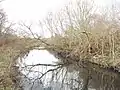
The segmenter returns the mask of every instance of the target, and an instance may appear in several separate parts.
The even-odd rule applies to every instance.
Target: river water
[[[55,65],[58,60],[57,58],[56,58],[46,50],[37,50],[33,49],[35,50],[31,50],[29,54],[24,58],[22,60],[22,64],[20,61],[20,70],[22,73],[24,77],[24,78],[21,79],[21,85],[23,89],[21,90],[120,90],[120,73],[118,72],[116,72],[110,69],[102,68],[96,65],[88,64],[85,63],[86,68],[81,68],[78,70],[71,71],[66,73],[66,68],[61,69],[63,70],[58,70],[58,72],[49,72],[41,78],[40,78],[43,74],[44,73],[49,70],[52,69],[57,68],[54,66],[42,66],[40,65],[36,66],[32,66],[32,67],[29,65],[44,64],[53,64]],[[64,83],[63,81],[64,78]],[[64,77],[65,76],[67,77]]]
[[[44,64],[57,64],[55,63],[59,60],[56,58],[46,50],[31,50],[27,57],[26,57],[22,59],[22,64],[20,61],[20,70],[25,76],[25,78],[23,78],[22,83],[23,90],[69,90],[69,87],[66,85],[62,85],[61,77],[59,77],[59,80],[51,80],[51,79],[53,76],[53,72],[48,73],[41,79],[36,79],[39,78],[42,74],[40,73],[45,73],[47,71],[51,69],[53,69],[56,67],[48,66],[41,66],[43,65],[31,67],[31,65],[29,68],[29,65]],[[26,68],[23,68],[24,67]]]

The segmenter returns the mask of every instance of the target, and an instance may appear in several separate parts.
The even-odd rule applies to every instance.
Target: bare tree
[[[93,88],[100,88],[108,90],[111,88],[113,89],[115,88],[115,84],[113,84],[113,82],[115,83],[120,81],[116,81],[119,75],[120,74],[116,73],[112,76],[107,74],[108,73],[112,73],[108,71],[110,70],[114,71],[118,71],[119,70],[113,66],[118,65],[120,64],[117,61],[118,56],[119,58],[119,53],[118,46],[120,32],[118,31],[119,29],[119,14],[118,10],[117,13],[113,11],[112,10],[112,17],[110,16],[111,14],[106,11],[107,12],[98,14],[100,13],[95,12],[96,8],[93,1],[81,0],[75,2],[74,4],[72,5],[76,7],[68,6],[66,6],[64,10],[63,8],[62,14],[60,11],[55,17],[50,13],[46,19],[44,20],[42,25],[44,25],[46,30],[48,30],[51,34],[51,38],[45,41],[40,36],[36,37],[36,35],[32,32],[31,27],[24,24],[23,26],[25,26],[33,37],[43,43],[45,48],[41,48],[43,49],[47,49],[50,53],[54,55],[58,58],[60,58],[56,65],[45,64],[29,65],[22,68],[28,67],[32,68],[36,66],[53,66],[56,68],[47,70],[45,73],[40,72],[41,74],[42,75],[35,80],[39,79],[41,80],[46,74],[50,72],[55,72],[56,74],[56,78],[59,74],[58,73],[65,68],[67,74],[64,74],[63,82],[61,83],[67,83],[67,84],[72,86],[71,89],[77,89],[77,87],[74,87],[73,85],[73,81],[77,82],[78,84],[78,89],[79,90],[79,85],[81,85],[81,76],[84,76],[82,77],[84,81],[82,84],[83,86],[83,90],[87,90],[89,87],[91,83],[90,82],[94,83]],[[76,75],[80,78],[77,79],[73,79],[67,78],[68,73],[76,71],[75,73],[80,72]],[[96,82],[98,78],[103,78],[98,83]],[[107,69],[104,68],[109,68],[109,70],[105,73],[103,72]],[[104,81],[106,80],[106,75],[108,75],[108,81]],[[112,85],[108,82],[112,81]],[[103,67],[102,70],[99,66]],[[78,74],[80,73],[84,74],[82,75]],[[116,63],[113,62],[116,60]],[[41,26],[43,30],[44,28]],[[53,77],[51,77],[52,79],[53,81]],[[116,76],[116,78],[113,77]]]

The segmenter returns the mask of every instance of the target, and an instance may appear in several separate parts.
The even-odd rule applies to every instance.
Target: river
[[[54,80],[51,80],[53,73],[54,72],[47,73],[41,80],[37,79],[39,80],[35,80],[40,77],[42,74],[40,73],[45,73],[47,71],[51,69],[53,69],[56,67],[48,66],[36,66],[31,68],[30,66],[29,68],[29,65],[44,64],[54,64],[59,60],[56,58],[46,50],[31,50],[27,57],[26,57],[22,59],[22,64],[20,61],[20,70],[25,76],[26,77],[22,80],[22,84],[23,90],[69,90],[69,87],[67,85],[63,85],[62,87],[62,83],[59,76],[59,80],[58,81]],[[24,69],[22,68],[25,67]]]
[[[46,50],[38,50],[34,49],[29,52],[28,56],[27,56],[21,60],[19,61],[21,61],[19,65],[21,73],[23,74],[24,78],[21,79],[21,85],[23,89],[21,90],[120,90],[120,74],[119,72],[115,72],[110,69],[108,69],[102,68],[96,65],[84,64],[88,67],[84,68],[80,68],[79,70],[74,70],[66,73],[66,68],[61,69],[56,72],[52,71],[49,72],[41,78],[40,78],[43,74],[49,70],[56,68],[56,66],[44,66],[44,64],[49,64],[56,65],[58,59],[56,58]],[[83,89],[83,87],[85,88],[87,89]],[[37,65],[40,64],[42,64],[41,65]],[[34,66],[35,64],[37,66]],[[64,83],[63,81],[64,78]],[[31,66],[32,64],[33,66]],[[43,67],[42,65],[43,64]]]

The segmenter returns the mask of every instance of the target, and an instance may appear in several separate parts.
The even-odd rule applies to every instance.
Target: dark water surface
[[[51,77],[53,77],[53,75],[52,73],[48,73],[46,76],[39,80],[39,79],[35,81],[33,79],[29,80],[26,78],[24,78],[22,84],[23,90],[120,90],[120,73],[111,69],[106,68],[102,68],[97,65],[85,63],[83,64],[87,67],[81,68],[79,70],[73,71],[67,73],[67,76],[64,83],[63,84],[62,80],[65,70],[59,72],[61,73],[57,75],[61,77],[59,77],[59,80],[52,80],[51,82]],[[22,66],[27,65],[42,63],[43,64],[55,64],[53,63],[57,61],[57,59],[47,51],[45,50],[32,50],[29,54],[27,58],[24,61],[22,65]],[[55,67],[46,67],[38,66],[40,67],[35,67],[30,70],[32,70],[29,74],[29,68],[22,70],[22,73],[29,78],[34,78],[34,79],[41,76],[40,72],[43,72],[42,73],[50,69],[52,69]],[[38,71],[40,71],[39,72],[35,72]],[[33,82],[33,80],[34,81],[34,85]]]

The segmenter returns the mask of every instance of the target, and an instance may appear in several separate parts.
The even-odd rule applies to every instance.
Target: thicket
[[[73,61],[72,60],[73,64],[75,60],[82,61],[89,61],[96,64],[101,65],[104,67],[116,67],[118,68],[120,64],[120,24],[119,26],[120,22],[120,9],[118,5],[116,4],[111,4],[111,6],[105,8],[105,6],[103,9],[95,5],[94,0],[76,0],[78,1],[72,3],[68,6],[64,7],[66,8],[62,10],[55,15],[53,15],[50,13],[45,21],[44,21],[47,28],[50,32],[52,36],[49,41],[50,44],[55,46],[59,47],[59,51],[58,49],[59,54],[63,55],[63,57],[67,58],[71,58]],[[66,60],[62,60],[63,63]]]

